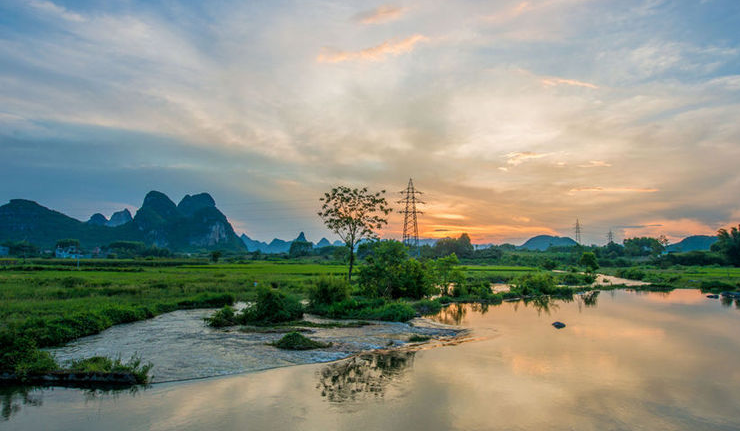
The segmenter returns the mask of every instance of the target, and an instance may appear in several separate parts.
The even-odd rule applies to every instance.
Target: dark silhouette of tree
[[[740,266],[740,225],[737,227],[732,227],[729,231],[723,228],[719,230],[717,235],[718,239],[712,246],[712,250],[722,253],[730,264],[736,266]]]
[[[222,252],[218,250],[215,250],[210,253],[211,260],[215,263],[217,263],[223,253]]]
[[[333,188],[320,199],[323,203],[321,210],[318,214],[329,229],[340,237],[350,251],[348,278],[350,282],[355,261],[355,246],[363,239],[377,239],[376,230],[387,224],[387,216],[391,211],[385,198],[385,190],[375,193],[370,193],[366,187],[361,189],[338,186]]]

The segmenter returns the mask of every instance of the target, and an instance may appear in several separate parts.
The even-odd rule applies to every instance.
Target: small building
[[[57,247],[54,254],[56,258],[69,259],[76,259],[84,257],[79,250],[75,246],[65,247],[66,248]]]

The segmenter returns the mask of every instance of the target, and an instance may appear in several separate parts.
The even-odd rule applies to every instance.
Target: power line
[[[416,209],[416,204],[423,204],[424,202],[416,198],[416,194],[422,194],[421,191],[415,190],[412,179],[410,178],[406,189],[400,192],[405,197],[397,202],[398,203],[404,204],[404,209],[399,213],[404,214],[403,243],[410,247],[415,247],[418,256],[420,254],[418,229],[417,214],[422,214],[422,212]]]

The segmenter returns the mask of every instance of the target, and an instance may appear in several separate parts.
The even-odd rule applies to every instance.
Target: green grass
[[[625,272],[636,274],[643,281],[649,282],[658,285],[670,286],[678,288],[694,288],[708,290],[712,289],[708,286],[716,285],[722,290],[736,290],[740,289],[740,268],[734,267],[699,267],[695,266],[687,267],[678,266],[664,269],[649,267],[642,267],[628,268]],[[598,271],[612,275],[617,275],[620,269],[616,268],[603,268]]]

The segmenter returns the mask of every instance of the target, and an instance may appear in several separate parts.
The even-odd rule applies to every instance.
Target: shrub
[[[214,327],[224,327],[236,325],[237,321],[234,310],[231,306],[226,305],[221,309],[217,311],[212,315],[204,319],[209,326]]]
[[[634,268],[625,268],[617,270],[617,276],[621,278],[629,279],[634,280],[642,280],[646,277],[646,273],[644,271]]]
[[[309,290],[309,298],[311,306],[329,305],[336,302],[340,302],[349,299],[349,286],[347,281],[343,278],[323,276],[315,281]]]
[[[333,343],[325,343],[309,339],[296,331],[285,334],[280,340],[269,344],[281,349],[294,350],[306,350],[330,347]]]
[[[31,338],[19,336],[7,330],[3,330],[0,334],[0,371],[14,373],[22,377],[27,375],[40,374],[57,369],[58,365],[50,354],[44,351],[38,350],[35,342]]]
[[[238,318],[239,323],[246,324],[270,324],[301,319],[303,315],[303,308],[299,301],[295,297],[286,295],[281,292],[262,287],[258,291],[256,302],[251,307],[244,309]]]
[[[412,304],[415,310],[422,315],[430,315],[438,313],[442,308],[442,303],[438,300],[433,300],[423,299]]]
[[[151,363],[143,364],[141,358],[137,355],[133,355],[126,363],[122,362],[120,358],[114,360],[107,357],[99,356],[78,360],[71,361],[66,369],[70,371],[88,373],[129,373],[133,375],[138,384],[144,384],[148,382],[149,378],[149,372],[153,366]]]
[[[424,335],[415,334],[411,336],[408,341],[411,342],[422,342],[430,340],[431,337]]]

